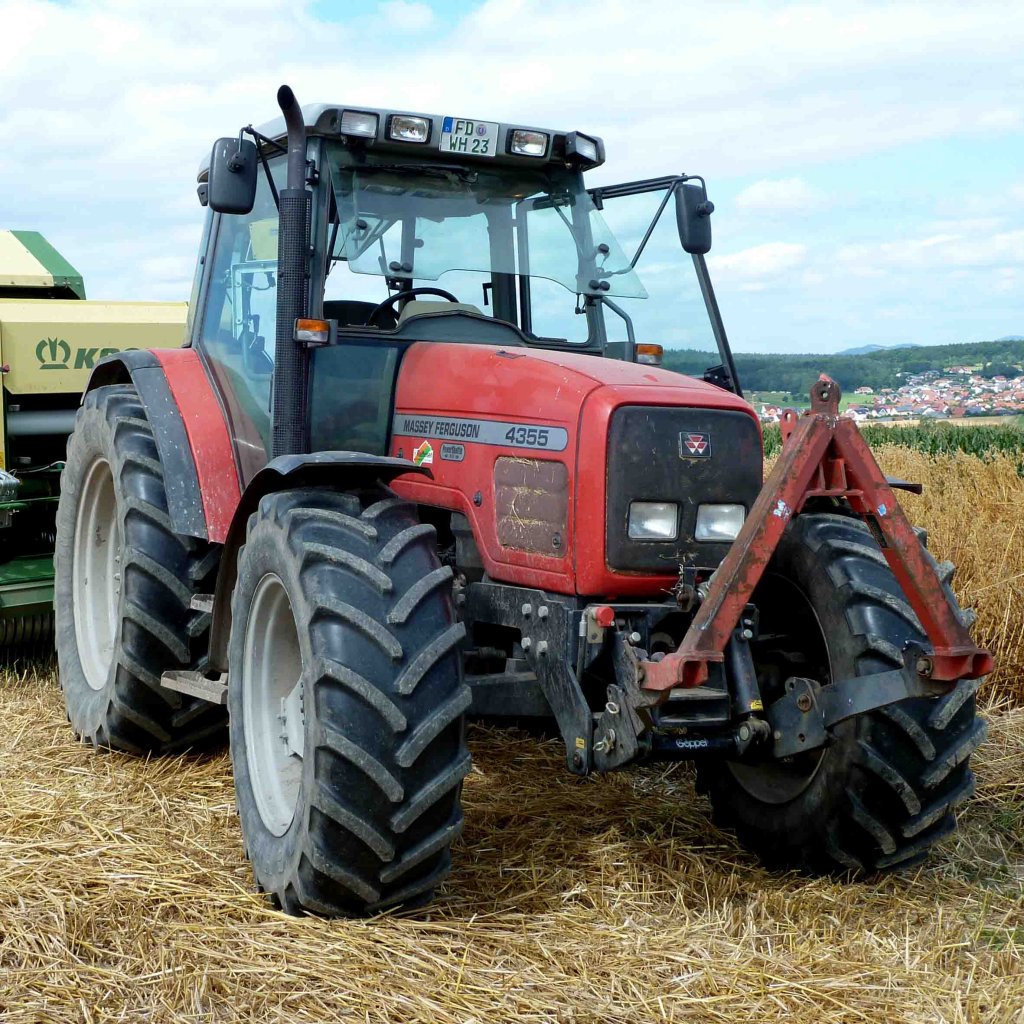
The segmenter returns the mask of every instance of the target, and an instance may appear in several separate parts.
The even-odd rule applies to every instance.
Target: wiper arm
[[[479,172],[458,165],[427,163],[423,164],[365,164],[350,168],[357,173],[378,172],[386,172],[399,174],[424,175],[449,179],[453,176],[469,182],[476,181]]]

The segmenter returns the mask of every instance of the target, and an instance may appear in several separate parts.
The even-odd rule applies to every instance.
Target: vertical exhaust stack
[[[300,108],[290,87],[282,84],[276,96],[287,127],[287,187],[280,192],[276,337],[272,411],[272,457],[307,451],[307,399],[308,351],[294,340],[295,319],[306,315],[308,300],[307,276],[310,222],[310,194],[306,188],[306,132]]]

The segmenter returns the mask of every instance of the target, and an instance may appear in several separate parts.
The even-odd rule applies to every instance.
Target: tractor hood
[[[409,347],[398,372],[389,454],[429,469],[430,477],[398,478],[394,489],[411,500],[460,512],[469,522],[485,570],[492,579],[537,586],[557,592],[602,595],[649,594],[672,586],[681,564],[718,565],[728,545],[693,545],[690,528],[696,500],[739,502],[748,508],[761,484],[761,447],[757,418],[749,405],[729,392],[670,371],[583,354],[426,341]],[[618,509],[634,499],[659,499],[664,489],[688,504],[678,540],[670,548],[621,542],[625,526]],[[707,439],[696,455],[679,447],[691,436]]]
[[[660,368],[590,355],[535,349],[432,343],[413,344],[403,359],[396,398],[396,411],[462,412],[492,416],[498,413],[517,419],[531,418],[550,423],[576,423],[584,398],[601,387],[628,390],[631,402],[709,407],[741,411],[756,416],[749,404],[731,393],[703,381]],[[422,387],[423,380],[430,380],[430,387]]]

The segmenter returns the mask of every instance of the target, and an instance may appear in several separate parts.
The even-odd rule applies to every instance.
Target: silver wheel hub
[[[268,573],[259,582],[254,592],[246,624],[240,680],[247,761],[252,790],[263,824],[274,836],[284,835],[293,820],[301,786],[305,735],[304,690],[301,677],[302,661],[295,621],[284,585],[278,576]]]
[[[122,538],[112,471],[108,461],[98,456],[86,472],[78,509],[72,556],[72,601],[78,654],[83,673],[90,688],[99,692],[106,686],[113,658],[118,622],[118,612],[122,581]]]

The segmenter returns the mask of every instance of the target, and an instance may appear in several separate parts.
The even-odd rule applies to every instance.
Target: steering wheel
[[[416,288],[404,289],[397,292],[377,305],[368,316],[366,322],[366,326],[372,326],[379,315],[399,302],[406,299],[411,299],[424,294],[438,295],[451,302],[458,302],[457,297],[443,289],[431,287],[418,287]]]

